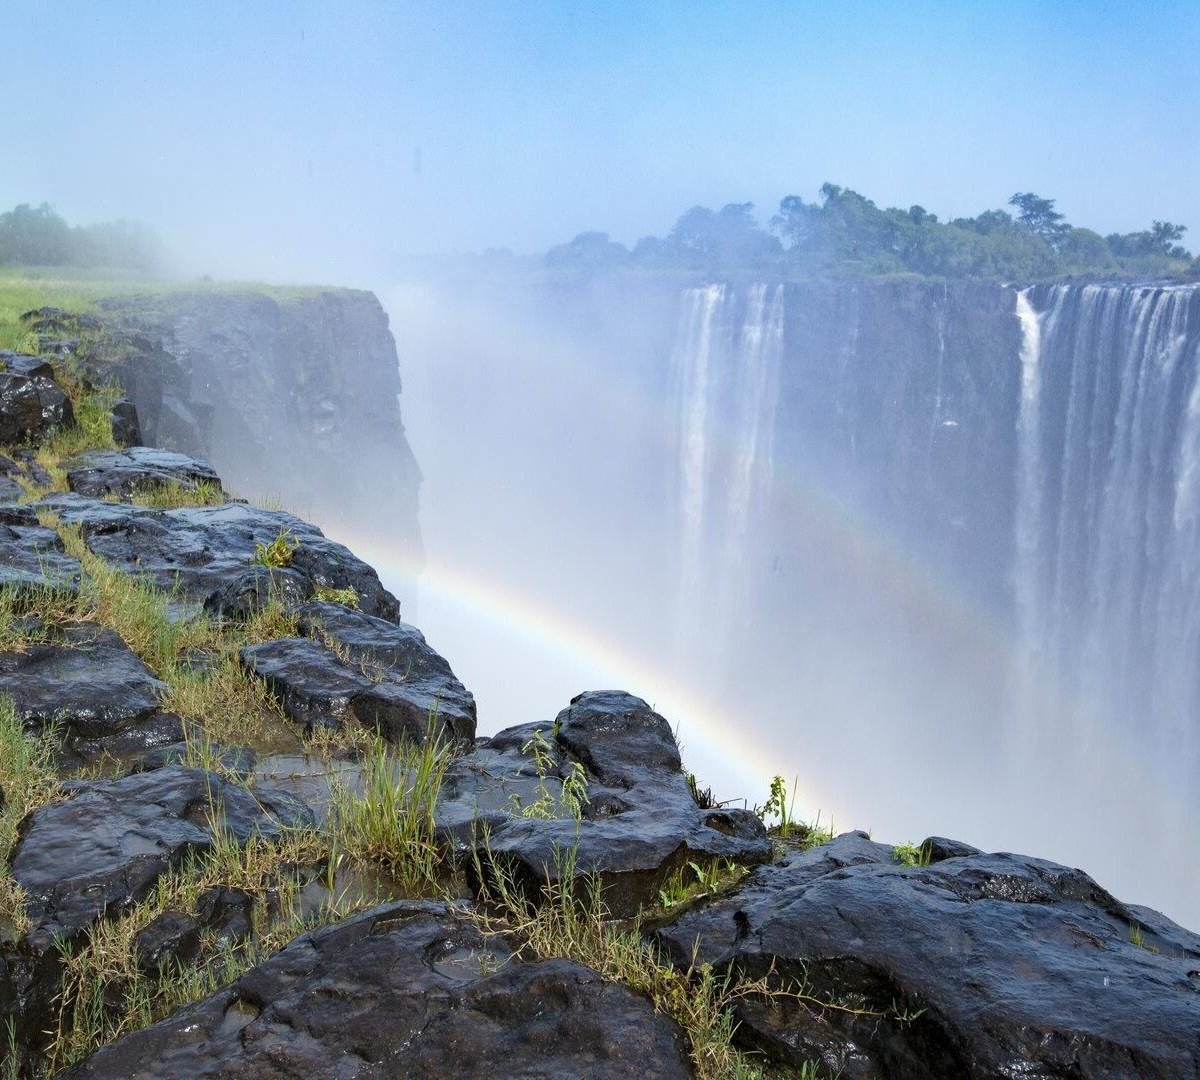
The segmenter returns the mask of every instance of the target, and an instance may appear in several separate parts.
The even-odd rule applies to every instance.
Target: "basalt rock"
[[[12,420],[15,427],[8,430],[20,430],[24,434],[13,437],[5,436],[2,441],[10,442],[22,437],[32,437],[52,429],[70,426],[74,423],[74,413],[69,397],[56,382],[52,365],[45,358],[10,352],[0,352],[0,359],[10,380],[8,384],[14,395],[14,402],[20,401]],[[38,408],[36,417],[29,396],[29,389],[38,400]],[[17,390],[20,379],[28,380],[28,389]],[[4,420],[0,415],[0,431],[4,430]],[[0,414],[5,409],[0,405]]]
[[[340,544],[329,541],[317,527],[284,512],[265,510],[240,503],[162,511],[136,506],[106,503],[71,494],[50,497],[38,505],[57,513],[63,521],[79,525],[87,548],[120,570],[145,577],[163,590],[175,592],[185,609],[222,612],[226,591],[255,567],[256,547],[269,545],[286,532],[297,543],[288,569],[302,579],[308,596],[319,587],[354,589],[363,612],[389,620],[398,619],[399,605],[394,596],[381,586],[377,573]]]
[[[157,714],[166,685],[129,649],[115,632],[93,623],[76,623],[54,630],[54,642],[29,645],[19,651],[0,653],[0,694],[12,700],[16,714],[28,729],[42,729],[54,723],[85,739],[94,739],[126,731]]]
[[[110,416],[113,440],[120,447],[140,446],[143,442],[139,418],[134,403],[127,398],[119,398],[113,405]]]
[[[216,821],[241,844],[254,834],[270,837],[291,826],[309,827],[313,820],[306,809],[284,794],[264,788],[251,792],[212,773],[174,766],[110,781],[75,781],[64,784],[64,799],[34,811],[21,824],[17,842],[9,858],[10,873],[26,893],[30,930],[17,941],[0,947],[0,1021],[11,1026],[22,1051],[36,1051],[54,1029],[62,969],[62,947],[74,945],[102,917],[113,917],[147,897],[160,877],[191,854],[213,846],[212,822]]]
[[[474,739],[476,719],[475,700],[454,674],[446,660],[433,650],[416,627],[389,622],[334,603],[314,602],[298,608],[298,620],[305,637],[274,640],[241,649],[242,664],[264,680],[279,699],[286,713],[309,732],[318,727],[338,728],[349,718],[379,731],[392,742],[423,740],[433,724],[435,733],[458,743]]]
[[[1157,913],[1121,904],[1082,872],[1034,858],[1009,854],[950,854],[930,866],[910,867],[897,863],[890,848],[853,833],[754,872],[736,893],[689,912],[657,935],[677,964],[712,963],[717,969],[804,983],[810,995],[836,1004],[828,1008],[784,1000],[768,1005],[744,1003],[739,1011],[739,1038],[786,1065],[821,1059],[831,1072],[861,1080],[1039,1077],[1175,1078],[1200,1074],[1200,939]]]
[[[273,837],[289,826],[311,826],[311,814],[291,797],[262,787],[253,793],[212,773],[175,765],[110,781],[76,781],[63,785],[67,798],[34,811],[22,824],[10,861],[12,875],[26,891],[32,929],[25,940],[34,948],[43,951],[57,938],[70,942],[102,916],[112,916],[145,898],[159,877],[190,853],[207,850],[213,843],[212,822],[217,822],[243,844],[253,833]]]
[[[9,444],[28,439],[40,434],[43,425],[42,406],[35,382],[26,376],[10,372],[0,372],[0,443]]]
[[[35,510],[26,506],[2,506],[0,510],[0,585],[25,590],[49,590],[73,593],[78,592],[81,570],[78,560],[66,554],[61,539],[55,531],[39,525]]]
[[[581,965],[562,959],[528,963],[515,957],[501,939],[485,937],[454,910],[432,903],[397,903],[379,907],[331,927],[305,934],[230,986],[152,1027],[130,1034],[59,1075],[65,1080],[212,1078],[227,1080],[280,1080],[297,1077],[509,1077],[634,1078],[650,1080],[691,1076],[679,1028],[644,998]]]
[[[640,699],[621,692],[593,692],[578,695],[552,724],[528,724],[505,730],[449,766],[436,816],[439,828],[465,850],[478,843],[480,823],[489,831],[482,859],[497,859],[531,890],[571,872],[577,878],[596,873],[605,887],[604,899],[615,915],[629,915],[655,901],[667,877],[691,861],[721,858],[754,866],[771,858],[771,844],[759,819],[744,809],[701,809],[688,786],[670,724]],[[586,779],[586,802],[577,802],[579,817],[575,817],[569,796],[576,778]]]
[[[202,483],[220,490],[220,480],[210,464],[170,451],[132,445],[123,451],[91,450],[67,463],[67,482],[72,491],[91,498],[114,496],[125,499],[176,484],[193,491]]]

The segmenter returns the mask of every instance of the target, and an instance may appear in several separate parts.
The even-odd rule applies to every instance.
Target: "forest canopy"
[[[64,266],[153,271],[161,266],[163,257],[161,241],[153,229],[139,222],[119,221],[73,227],[46,202],[37,206],[21,204],[0,216],[0,264],[15,264],[23,266]]]
[[[645,237],[631,249],[610,240],[606,233],[588,232],[550,250],[545,257],[552,267],[596,269],[621,265],[684,269],[727,275],[741,271],[770,272],[783,276],[883,277],[897,275],[1018,282],[1076,278],[1154,278],[1186,280],[1200,278],[1200,262],[1180,244],[1187,227],[1155,219],[1145,231],[1105,235],[1068,223],[1053,199],[1027,192],[1014,193],[1005,209],[986,210],[975,217],[944,221],[921,206],[880,209],[873,201],[852,190],[826,182],[814,202],[789,194],[764,226],[756,219],[752,203],[729,204],[716,211],[698,205],[684,213],[665,237]]]

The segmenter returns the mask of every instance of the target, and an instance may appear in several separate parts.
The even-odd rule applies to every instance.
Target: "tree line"
[[[153,271],[161,266],[163,254],[161,242],[155,231],[145,224],[129,221],[116,221],[83,226],[72,226],[46,202],[39,205],[21,204],[0,216],[0,264],[14,264],[26,266],[68,266]]]
[[[596,268],[623,265],[686,269],[726,275],[743,270],[785,276],[875,276],[910,275],[1020,282],[1081,277],[1200,278],[1200,261],[1180,244],[1187,227],[1155,219],[1147,230],[1106,236],[1068,223],[1052,199],[1028,192],[1014,193],[1005,209],[987,210],[975,217],[943,221],[921,206],[880,209],[873,201],[852,190],[826,182],[814,202],[789,194],[764,227],[756,218],[753,203],[731,203],[716,211],[697,205],[683,214],[666,237],[646,237],[630,249],[599,232],[586,232],[546,253],[549,265],[566,268]]]

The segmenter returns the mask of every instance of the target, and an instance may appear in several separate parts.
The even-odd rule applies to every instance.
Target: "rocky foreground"
[[[87,386],[68,394],[46,361],[7,353],[0,379],[0,436],[9,444],[0,512],[0,695],[12,706],[0,777],[6,854],[0,902],[0,1009],[7,1026],[3,1075],[86,1077],[636,1077],[792,1075],[885,1078],[1200,1077],[1200,938],[1150,910],[1119,902],[1080,870],[938,838],[901,850],[854,832],[836,837],[711,803],[684,770],[669,721],[627,692],[583,693],[557,715],[476,739],[474,700],[367,565],[300,518],[231,500],[208,464],[141,446],[129,404],[110,400],[112,444],[54,459],[54,439],[96,402]]]

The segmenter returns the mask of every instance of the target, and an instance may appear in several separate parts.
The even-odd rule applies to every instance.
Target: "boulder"
[[[667,877],[690,862],[723,859],[754,866],[771,858],[772,848],[761,821],[746,809],[700,808],[688,786],[670,724],[640,699],[624,692],[589,692],[576,697],[552,724],[528,724],[504,730],[449,766],[436,814],[437,826],[465,853],[478,844],[485,867],[489,858],[501,861],[521,885],[533,890],[570,872],[576,879],[596,873],[604,887],[604,900],[614,914],[625,917],[654,902]],[[587,796],[576,817],[570,800],[563,800],[564,784],[581,771]],[[487,840],[481,842],[481,826],[486,826]]]
[[[78,560],[66,554],[61,539],[55,531],[39,525],[35,511],[27,506],[2,506],[0,510],[0,586],[30,591],[51,590],[77,594],[81,575],[81,568]]]
[[[71,734],[89,740],[125,731],[157,714],[166,686],[124,643],[116,633],[97,624],[84,622],[53,629],[54,643],[29,645],[19,651],[0,653],[0,695],[12,699],[16,713],[28,729],[42,729],[51,724],[60,724]]]
[[[73,407],[67,394],[56,382],[53,368],[49,361],[41,357],[5,351],[0,351],[0,359],[8,375],[29,380],[39,403],[40,421],[34,422],[31,405],[25,403],[21,405],[22,425],[28,424],[26,437],[34,436],[46,430],[74,425]],[[21,394],[23,401],[29,396],[23,390]],[[3,441],[17,441],[6,437]]]
[[[122,763],[131,771],[152,768],[182,760],[185,746],[185,732],[181,718],[171,713],[156,712],[130,726],[106,735],[87,737],[67,733],[59,748],[56,760],[60,771],[81,770],[102,758]],[[174,757],[169,753],[175,747]]]
[[[176,593],[183,612],[219,608],[227,589],[255,567],[256,545],[268,545],[286,531],[297,544],[288,569],[301,577],[308,596],[319,587],[354,589],[363,612],[393,621],[399,617],[399,604],[393,595],[383,588],[375,571],[342,546],[327,539],[319,528],[282,511],[265,510],[240,503],[162,511],[138,506],[108,503],[71,494],[51,496],[36,506],[55,512],[65,522],[79,525],[87,548],[121,570],[143,576],[164,590]]]
[[[509,1077],[634,1078],[649,1080],[692,1076],[680,1029],[646,999],[565,958],[530,963],[516,957],[501,939],[483,936],[462,914],[437,903],[387,903],[334,926],[305,934],[228,987],[150,1027],[125,1036],[59,1075],[64,1080],[215,1078],[226,1080],[282,1080],[297,1077],[446,1077],[477,1078]]]
[[[43,425],[42,405],[35,382],[27,376],[11,372],[0,372],[0,443],[11,444],[35,437],[41,433]]]
[[[164,871],[179,865],[188,853],[205,851],[212,845],[214,820],[243,844],[252,834],[275,836],[287,827],[309,827],[313,820],[308,811],[289,796],[263,787],[252,792],[211,772],[174,765],[109,781],[76,781],[63,785],[67,798],[34,811],[24,821],[10,860],[11,874],[26,891],[31,926],[26,942],[36,951],[44,951],[56,940],[71,942],[102,916],[112,916],[145,898]]]
[[[193,490],[202,482],[220,489],[220,479],[209,464],[171,451],[132,445],[121,451],[96,450],[87,452],[67,463],[67,481],[71,491],[93,498],[116,497],[126,499],[174,484]]]
[[[138,413],[132,401],[123,397],[114,402],[110,416],[113,441],[120,447],[140,446],[143,441]]]
[[[423,741],[432,723],[435,733],[458,743],[474,739],[476,718],[475,700],[454,674],[446,660],[433,650],[416,627],[394,623],[331,602],[313,602],[297,608],[299,625],[306,637],[274,640],[241,649],[242,664],[265,681],[287,714],[309,732],[318,727],[338,728],[348,717],[379,731],[390,741]]]
[[[814,998],[834,1003],[832,1008],[785,999],[770,1005],[746,1002],[739,1008],[739,1039],[788,1066],[819,1059],[832,1074],[876,1080],[1031,1077],[1176,1078],[1200,1073],[1200,939],[1155,912],[1121,904],[1081,871],[1022,855],[978,853],[967,847],[925,867],[899,865],[890,847],[853,833],[753,872],[736,892],[683,915],[657,936],[677,964],[711,963],[719,970],[803,982]],[[955,844],[939,839],[935,846],[947,853]]]

